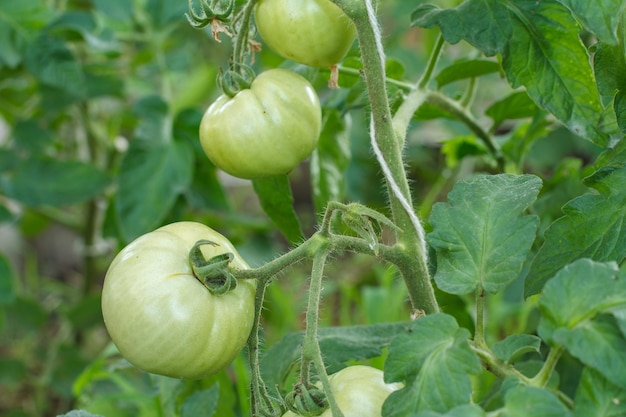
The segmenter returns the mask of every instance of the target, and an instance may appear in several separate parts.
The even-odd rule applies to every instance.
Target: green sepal
[[[214,19],[216,19],[222,22],[226,22],[230,21],[230,18],[234,9],[235,0],[228,0],[228,3],[225,8],[218,7],[221,0],[214,1],[213,4],[209,4],[209,0],[200,0],[201,7],[202,11],[198,14],[193,7],[193,0],[188,0],[189,8],[189,12],[184,14],[191,26],[197,29],[203,28],[211,24]]]
[[[250,66],[243,64],[237,64],[236,68],[230,69],[225,72],[220,68],[217,79],[218,86],[223,92],[223,93],[232,98],[241,91],[250,88],[251,85],[256,75],[254,71]]]
[[[318,416],[324,412],[328,407],[328,403],[326,395],[324,391],[315,386],[311,386],[307,387],[307,384],[300,382],[295,384],[294,388],[285,398],[285,402],[288,409],[298,415],[305,417],[313,417]]]
[[[230,252],[218,255],[206,260],[200,248],[203,245],[220,246],[216,243],[208,240],[198,240],[189,252],[189,260],[194,274],[199,281],[214,295],[222,295],[236,288],[237,283],[236,279],[229,269],[228,266],[234,257],[234,254]]]

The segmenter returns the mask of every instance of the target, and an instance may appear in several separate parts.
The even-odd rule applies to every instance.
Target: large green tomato
[[[288,173],[311,154],[317,145],[321,128],[321,109],[318,97],[314,89],[306,79],[296,73],[282,69],[271,69],[260,74],[253,81],[249,89],[242,89],[233,98],[222,94],[205,112],[200,125],[200,141],[203,149],[211,161],[219,168],[236,177],[248,179],[261,178]]]
[[[330,383],[332,392],[340,409],[343,413],[345,417],[381,417],[382,408],[383,404],[389,395],[394,391],[401,388],[401,384],[388,384],[384,382],[382,370],[367,366],[357,365],[345,368],[336,373],[329,376]],[[332,413],[329,407],[318,417],[332,417]],[[283,417],[301,417],[289,410]]]
[[[338,63],[342,60],[350,48],[355,38],[355,29],[351,20],[345,15],[341,9],[329,0],[260,0],[257,4],[255,14],[256,26],[263,40],[269,47],[280,55],[299,63],[316,67],[329,67]]]
[[[234,255],[231,265],[242,270],[249,267],[225,237],[205,225],[192,222],[178,222],[163,227],[139,237],[123,249],[113,260],[105,277],[102,295],[102,311],[106,327],[113,341],[124,358],[137,367],[148,372],[179,378],[198,379],[219,371],[231,363],[245,345],[253,324],[256,282],[252,280],[239,280],[235,289],[222,295],[213,295],[193,274],[189,259],[189,251],[197,241],[207,239],[219,245],[202,245],[201,249],[206,260],[229,251]]]

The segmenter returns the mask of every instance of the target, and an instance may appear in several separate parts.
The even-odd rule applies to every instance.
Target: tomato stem
[[[429,272],[424,229],[414,210],[402,156],[401,140],[395,134],[386,87],[385,64],[380,31],[371,0],[360,2],[345,0],[332,0],[354,21],[360,45],[364,76],[371,107],[371,144],[385,176],[390,197],[390,203],[394,221],[403,232],[397,234],[397,246],[407,254],[399,268],[405,281],[413,309],[429,313],[439,312],[439,308],[434,293]]]
[[[332,392],[318,340],[318,333],[319,311],[323,278],[323,273],[326,260],[330,252],[328,247],[317,252],[313,259],[308,301],[306,315],[306,327],[302,351],[302,359],[301,378],[304,374],[304,384],[310,384],[309,377],[309,364],[312,362],[315,367],[330,407],[333,417],[343,417],[343,414],[339,408]]]
[[[251,371],[251,414],[253,417],[262,416],[280,416],[284,413],[285,409],[284,403],[281,399],[272,397],[269,393],[261,375],[259,355],[259,346],[260,342],[259,338],[261,314],[263,307],[264,298],[269,279],[261,279],[258,283],[255,296],[255,315],[250,335],[247,342],[249,360]]]

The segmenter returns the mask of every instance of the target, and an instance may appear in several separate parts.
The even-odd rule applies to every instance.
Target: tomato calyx
[[[227,0],[227,5],[222,7],[223,0],[212,0],[210,5],[209,0],[200,0],[201,12],[197,14],[193,6],[193,0],[188,0],[189,12],[185,14],[190,25],[196,29],[200,29],[212,24],[216,21],[223,22],[228,22],[233,12],[235,0]]]
[[[220,246],[216,243],[208,240],[198,240],[189,252],[189,260],[195,277],[214,295],[222,295],[236,288],[237,284],[236,278],[228,268],[229,263],[233,260],[234,254],[229,252],[215,256],[207,260],[204,256],[201,250],[202,245]]]
[[[307,383],[299,382],[295,384],[293,389],[285,398],[287,408],[298,415],[305,417],[311,417],[318,416],[324,412],[329,406],[326,395],[324,391],[315,386],[307,386]]]
[[[218,87],[228,96],[232,98],[241,91],[250,88],[254,80],[256,75],[254,71],[250,66],[243,64],[238,64],[232,67],[234,68],[224,71],[220,68],[217,80]]]

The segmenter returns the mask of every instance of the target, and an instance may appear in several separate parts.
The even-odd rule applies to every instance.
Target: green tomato
[[[372,367],[360,365],[345,368],[329,376],[331,390],[340,409],[343,413],[345,417],[381,417],[383,403],[392,392],[402,387],[401,384],[388,384],[384,382],[382,371]],[[329,407],[318,417],[332,417],[332,413]],[[288,410],[282,417],[300,417],[300,416]]]
[[[242,89],[233,98],[223,94],[207,109],[201,121],[199,134],[202,147],[209,159],[219,168],[236,177],[247,179],[261,178],[288,173],[301,162],[310,156],[317,145],[321,128],[321,109],[318,97],[314,89],[306,79],[296,73],[282,69],[271,69],[260,74],[253,81],[249,89]]]
[[[299,63],[316,67],[329,67],[338,63],[343,59],[354,41],[356,32],[353,23],[343,12],[340,8],[329,0],[260,0],[257,4],[255,14],[256,26],[264,42],[273,50],[283,57]]]
[[[198,240],[207,239],[219,245],[202,245],[201,249],[206,260],[229,251],[234,255],[231,266],[244,270],[249,267],[226,238],[205,225],[192,222],[179,222],[167,225],[134,240],[115,257],[106,273],[102,294],[102,313],[107,330],[122,356],[135,366],[147,372],[179,378],[196,379],[218,372],[231,363],[245,345],[253,324],[256,280],[239,280],[235,289],[219,296],[212,294],[194,275],[188,258],[190,250]]]

